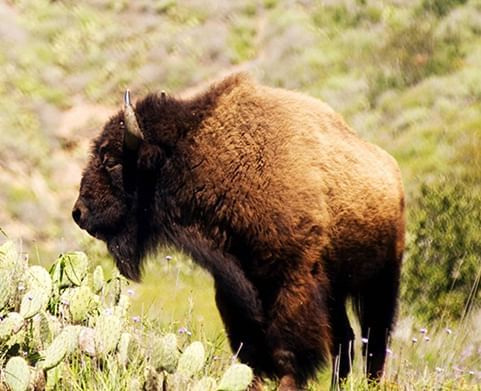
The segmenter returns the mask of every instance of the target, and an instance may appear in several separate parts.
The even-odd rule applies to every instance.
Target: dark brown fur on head
[[[239,358],[252,366],[257,374],[280,378],[282,384],[303,385],[330,356],[339,356],[339,377],[344,378],[349,372],[353,334],[345,310],[346,299],[351,296],[356,304],[363,335],[370,338],[366,353],[369,377],[378,378],[382,373],[386,344],[395,314],[404,237],[403,189],[397,164],[386,152],[360,139],[332,109],[318,101],[297,93],[260,86],[244,75],[233,75],[193,98],[185,100],[159,95],[150,95],[136,103],[135,115],[143,135],[135,150],[124,145],[125,124],[123,111],[112,117],[93,144],[90,160],[83,174],[79,197],[73,211],[74,220],[92,235],[106,242],[122,274],[136,281],[140,278],[142,259],[161,244],[172,244],[184,250],[213,275],[216,289],[216,301],[234,352],[240,348]]]

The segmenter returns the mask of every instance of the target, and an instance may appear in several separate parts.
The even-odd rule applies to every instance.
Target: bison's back
[[[285,140],[284,150],[278,159],[285,159],[283,166],[287,175],[277,174],[283,177],[292,197],[306,196],[302,199],[304,212],[316,215],[316,211],[323,210],[321,225],[324,229],[326,247],[325,258],[337,275],[346,276],[356,274],[347,284],[352,280],[353,290],[359,284],[369,280],[373,271],[381,270],[386,262],[396,262],[400,260],[404,242],[404,198],[402,182],[397,163],[389,154],[380,148],[363,140],[352,131],[338,114],[322,102],[295,93],[265,88],[267,99],[278,100],[279,115],[288,130]]]
[[[219,100],[218,106],[211,118],[206,121],[197,144],[207,146],[203,158],[208,163],[202,168],[204,181],[211,183],[211,187],[222,194],[228,219],[256,234],[259,241],[282,252],[282,247],[293,240],[303,240],[307,234],[315,232],[319,237],[315,242],[310,238],[300,245],[318,245],[335,268],[357,270],[361,275],[373,268],[375,262],[383,262],[389,251],[399,251],[394,247],[403,248],[399,238],[403,228],[403,191],[398,167],[394,159],[383,150],[359,138],[329,106],[316,99],[298,93],[258,85],[243,77],[237,77],[237,86]],[[369,267],[364,267],[369,260]]]

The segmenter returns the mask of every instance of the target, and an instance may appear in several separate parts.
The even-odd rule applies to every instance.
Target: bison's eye
[[[109,171],[110,171],[118,167],[121,167],[121,165],[117,160],[107,154],[103,156],[102,161],[102,165]]]

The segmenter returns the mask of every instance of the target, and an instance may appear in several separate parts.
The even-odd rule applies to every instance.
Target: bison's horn
[[[131,103],[130,96],[130,92],[127,88],[124,95],[124,120],[125,124],[124,139],[124,144],[127,149],[133,150],[137,150],[142,139],[144,139],[141,129],[136,117],[134,109]]]

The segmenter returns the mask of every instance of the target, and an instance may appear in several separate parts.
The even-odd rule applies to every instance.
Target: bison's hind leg
[[[329,354],[330,334],[327,311],[325,284],[319,285],[314,276],[301,270],[290,270],[289,280],[282,284],[274,295],[272,305],[268,304],[269,312],[269,321],[266,334],[266,341],[270,349],[274,366],[273,376],[281,380],[278,390],[291,390],[302,389],[310,378],[314,376],[317,370],[324,365]]]
[[[396,315],[400,273],[400,263],[393,262],[378,273],[366,286],[358,295],[355,308],[359,318],[363,342],[363,354],[366,364],[367,376],[372,379],[377,379],[382,376],[386,354],[387,345]]]

